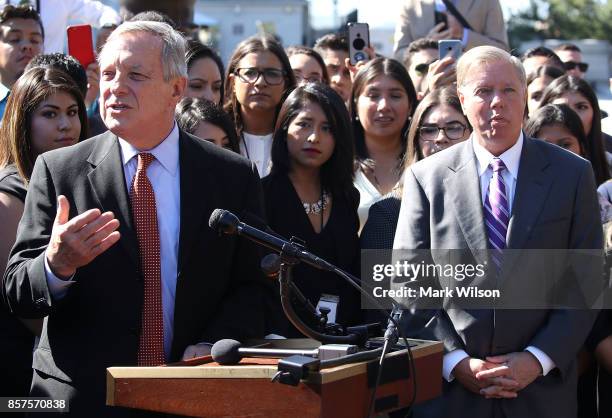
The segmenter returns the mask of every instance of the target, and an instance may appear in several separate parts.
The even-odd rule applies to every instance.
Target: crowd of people
[[[523,275],[521,260],[505,261],[504,249],[601,250],[586,268],[561,271],[565,279],[602,281],[612,213],[612,138],[602,132],[598,99],[583,75],[589,70],[577,46],[566,42],[553,51],[543,46],[529,50],[518,59],[507,52],[507,38],[499,1],[488,1],[474,8],[467,2],[406,0],[397,29],[395,58],[385,57],[368,48],[369,59],[351,66],[346,36],[331,32],[309,46],[285,46],[273,35],[255,35],[242,41],[225,64],[213,49],[180,33],[169,18],[153,11],[138,14],[99,37],[97,62],[84,69],[73,57],[57,52],[42,54],[50,33],[36,8],[6,5],[0,14],[0,266],[3,273],[0,317],[1,397],[47,396],[68,401],[73,416],[131,416],[132,410],[104,407],[107,366],[154,366],[208,354],[215,340],[302,336],[283,314],[277,282],[264,276],[259,264],[266,251],[242,239],[218,234],[207,226],[213,209],[223,208],[285,237],[299,239],[311,252],[357,277],[361,276],[361,249],[419,250],[452,249],[491,251],[491,278]],[[609,417],[612,364],[612,319],[607,310],[555,308],[533,310],[470,309],[444,304],[437,309],[401,309],[400,324],[407,336],[444,341],[442,396],[412,409],[413,416],[468,417]],[[294,267],[293,280],[311,306],[327,306],[326,321],[347,326],[384,319],[362,308],[359,292],[335,275],[301,264]],[[461,39],[465,51],[459,59],[438,56],[439,39]],[[315,328],[310,310],[294,300],[296,312]]]

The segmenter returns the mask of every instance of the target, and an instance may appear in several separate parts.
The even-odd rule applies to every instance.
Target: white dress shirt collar
[[[523,143],[524,140],[522,130],[516,143],[497,158],[502,160],[511,176],[516,181],[518,174]],[[478,162],[478,172],[479,178],[489,167],[489,165],[495,156],[493,155],[475,140],[473,136],[471,138],[475,155]]]
[[[146,151],[154,155],[156,159],[161,165],[167,171],[173,176],[175,175],[178,168],[179,160],[179,131],[176,122],[174,122],[173,128],[168,136],[159,144],[155,147]],[[131,144],[122,138],[118,138],[121,149],[124,167],[131,159],[142,151],[137,149]]]

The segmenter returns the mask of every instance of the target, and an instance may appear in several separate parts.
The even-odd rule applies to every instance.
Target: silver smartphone
[[[463,49],[463,45],[460,40],[452,39],[442,40],[438,41],[439,58],[440,60],[450,55],[457,61],[460,57],[462,53]]]
[[[369,47],[370,45],[369,27],[367,23],[356,23],[352,22],[348,24],[349,50],[350,63],[355,66],[358,61],[366,61],[370,58],[364,48]]]

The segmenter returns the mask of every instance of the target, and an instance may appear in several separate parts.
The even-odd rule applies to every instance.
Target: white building
[[[308,2],[304,0],[197,0],[195,6],[194,23],[209,26],[215,46],[218,50],[224,62],[227,63],[233,51],[239,42],[250,36],[263,32],[275,34],[280,37],[284,46],[301,45],[309,28],[308,13]]]

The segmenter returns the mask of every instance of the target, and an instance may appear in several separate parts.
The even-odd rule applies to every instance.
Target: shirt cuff
[[[556,367],[555,363],[552,360],[548,355],[541,350],[533,346],[529,346],[524,350],[529,352],[534,355],[540,364],[542,369],[542,375],[545,376],[552,370]]]
[[[74,275],[67,279],[63,280],[57,277],[52,271],[45,255],[44,260],[44,265],[46,278],[50,293],[54,299],[59,300],[63,298],[66,294],[70,286],[74,283],[73,279]]]
[[[443,367],[442,371],[444,379],[450,382],[454,380],[454,375],[453,377],[452,372],[456,365],[465,358],[470,356],[463,350],[458,349],[450,352],[444,355],[443,360]]]
[[[461,41],[464,48],[466,48],[468,43],[469,31],[470,30],[464,27],[463,30],[463,36]]]

